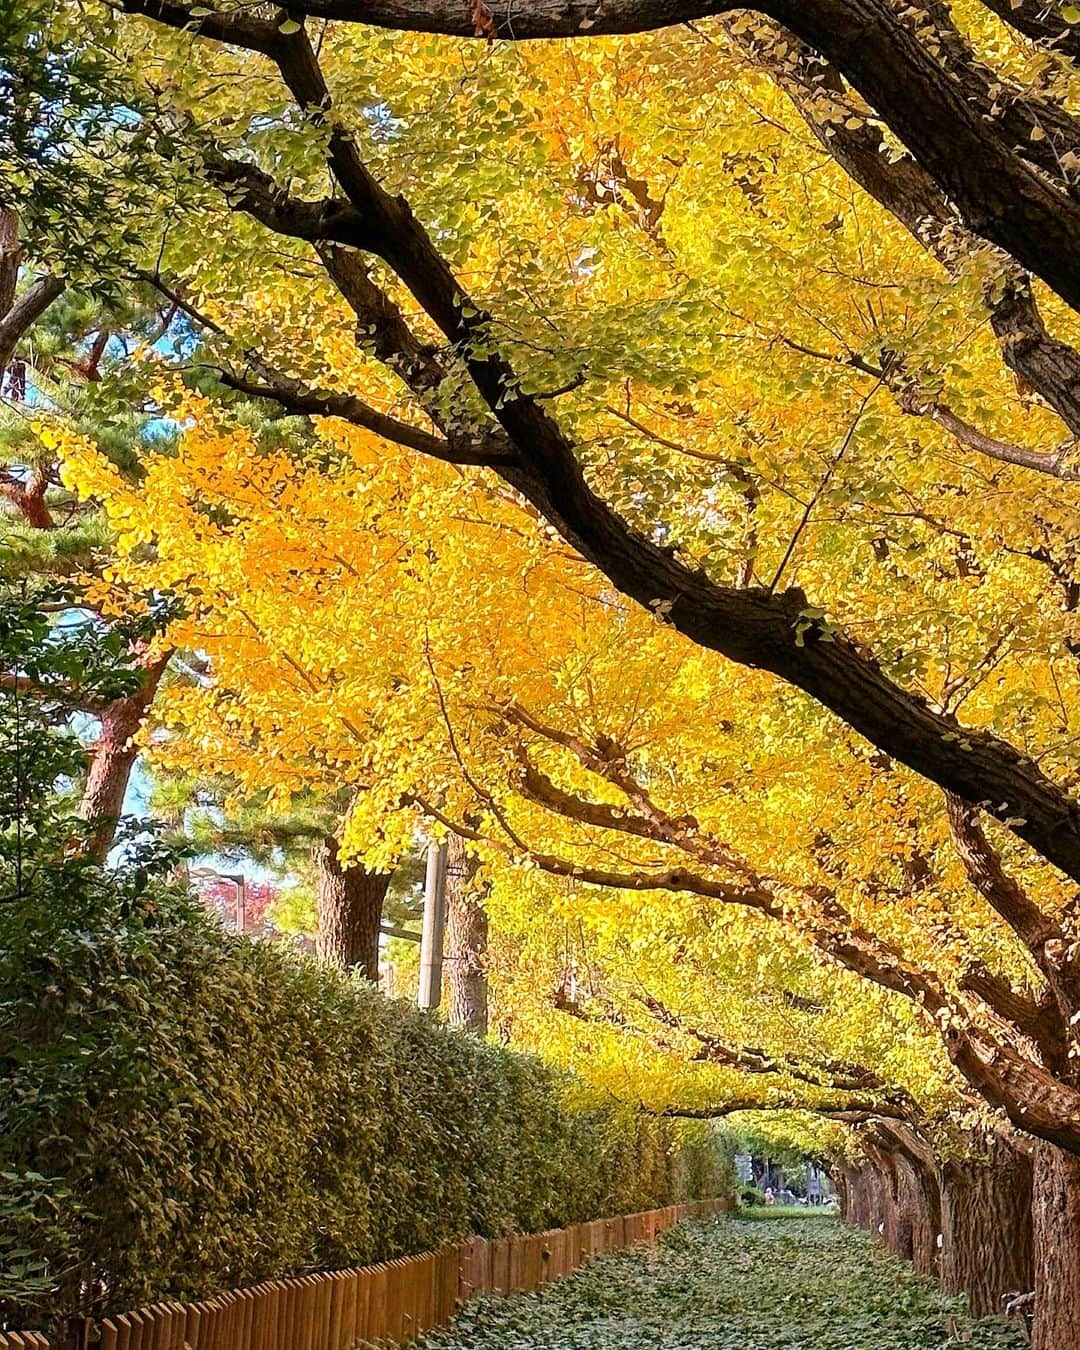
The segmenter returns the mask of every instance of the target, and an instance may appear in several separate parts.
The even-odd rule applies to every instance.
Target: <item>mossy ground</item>
[[[759,1222],[737,1217],[683,1224],[654,1246],[600,1257],[573,1277],[532,1294],[478,1301],[464,1310],[451,1327],[426,1338],[427,1350],[648,1350],[874,1350],[938,1350],[966,1344],[976,1350],[1020,1350],[1021,1335],[996,1319],[976,1323],[966,1316],[961,1301],[947,1296],[887,1254],[864,1234],[848,1229],[836,1217],[802,1215]]]

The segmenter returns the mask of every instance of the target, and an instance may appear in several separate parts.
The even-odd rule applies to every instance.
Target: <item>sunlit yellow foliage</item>
[[[287,445],[268,444],[244,408],[182,386],[148,353],[160,412],[186,429],[177,453],[147,453],[143,480],[127,483],[88,445],[61,438],[68,484],[105,502],[119,539],[115,586],[178,593],[188,608],[168,638],[209,661],[209,674],[167,690],[152,747],[165,761],[213,767],[282,802],[309,788],[359,787],[344,846],[373,866],[391,864],[432,815],[469,827],[490,871],[499,985],[513,996],[513,1032],[624,1095],[658,1106],[699,1106],[756,1091],[764,1104],[790,1094],[792,1084],[691,1062],[694,1047],[640,1018],[637,1035],[555,1011],[558,990],[595,979],[625,1009],[642,990],[730,1042],[865,1062],[933,1109],[958,1105],[956,1082],[915,1008],[821,962],[796,930],[686,892],[602,890],[543,872],[536,854],[627,874],[662,871],[673,859],[655,842],[554,815],[521,791],[524,755],[564,793],[623,809],[621,793],[562,747],[521,730],[509,707],[586,742],[609,737],[670,817],[687,816],[772,880],[797,919],[801,886],[829,887],[856,918],[953,986],[975,959],[1022,985],[1034,978],[1003,927],[969,889],[949,843],[937,790],[891,764],[801,694],[689,644],[654,615],[628,605],[490,475],[429,460],[332,418]],[[1077,536],[1076,494],[1066,484],[976,457],[927,418],[905,415],[885,385],[858,367],[900,350],[917,379],[995,437],[1044,448],[1063,438],[1052,414],[1016,389],[986,323],[980,294],[998,264],[987,251],[952,278],[834,165],[775,87],[714,42],[707,24],[633,39],[495,47],[332,27],[321,50],[337,103],[379,179],[407,196],[479,303],[487,304],[527,389],[548,392],[597,489],[643,526],[666,520],[664,541],[724,580],[802,586],[811,605],[864,642],[892,675],[972,725],[993,727],[1057,776],[1076,772],[1077,627],[1044,554]],[[427,417],[355,337],[352,318],[303,244],[282,242],[208,195],[171,221],[160,251],[198,310],[275,368],[318,387],[348,391],[420,427]],[[154,94],[228,150],[240,142],[302,196],[325,193],[317,131],[265,113],[284,101],[269,67],[196,40],[132,23],[122,36]],[[1008,861],[1051,908],[1067,899],[1047,870],[1014,845]],[[447,380],[437,401],[459,426],[478,416],[468,391]],[[821,1006],[795,1011],[785,992]]]

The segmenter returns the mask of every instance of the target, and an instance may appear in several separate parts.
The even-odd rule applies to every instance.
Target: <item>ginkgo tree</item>
[[[971,1087],[1040,1139],[1040,1344],[1077,1344],[1076,1171],[1080,1106],[1070,1054],[1077,988],[1068,878],[1080,874],[1071,719],[1076,687],[1073,475],[1075,288],[1068,30],[1028,11],[896,11],[884,0],[771,8],[797,37],[740,17],[629,39],[522,48],[392,37],[325,16],[511,38],[648,27],[694,14],[616,5],[603,17],[567,6],[503,24],[481,7],[309,5],[272,14],[128,0],[126,21],[87,9],[132,76],[160,161],[157,237],[140,266],[202,329],[200,359],[226,387],[320,419],[327,454],[307,464],[257,453],[207,404],[161,393],[173,416],[192,423],[182,456],[132,496],[80,445],[66,446],[71,472],[105,496],[148,579],[192,594],[193,639],[216,643],[224,724],[283,784],[302,783],[312,743],[359,787],[355,840],[374,865],[409,819],[402,798],[490,850],[584,882],[744,906],[799,931],[822,955],[915,1004]],[[230,694],[229,661],[261,672]],[[571,678],[582,643],[590,677]],[[979,811],[1005,826],[992,839]]]
[[[484,485],[438,469],[420,491],[412,461],[384,454],[373,464],[364,438],[330,478],[320,454],[310,466],[264,452],[201,397],[184,395],[175,412],[191,425],[181,455],[150,460],[143,483],[128,487],[87,444],[67,446],[67,474],[106,501],[131,550],[122,571],[141,587],[179,589],[190,597],[189,615],[173,629],[177,641],[205,652],[215,680],[208,688],[174,688],[158,708],[173,737],[155,748],[167,761],[226,765],[249,789],[295,795],[331,778],[359,786],[345,838],[373,868],[387,867],[415,830],[417,810],[466,836],[487,864],[496,933],[551,932],[560,912],[593,930],[592,956],[574,941],[559,971],[524,960],[512,944],[495,948],[513,976],[501,988],[516,1036],[573,1060],[602,1084],[660,1108],[719,1115],[748,1106],[811,1106],[848,1120],[881,1116],[916,1125],[952,1109],[971,1110],[930,1030],[942,1024],[955,1049],[996,1045],[1003,1013],[1032,1027],[1045,1015],[1029,965],[972,892],[940,817],[937,793],[829,725],[762,675],[751,681],[643,613],[620,606],[568,553],[551,550],[513,501],[492,502]],[[880,995],[824,1020],[812,997],[791,982],[759,1011],[746,991],[779,985],[770,953],[787,941],[801,947],[804,988],[836,987],[809,950],[916,999],[912,1013],[883,1015]],[[674,1071],[703,1028],[710,1039],[710,1077]],[[411,514],[460,522],[438,550]],[[1000,1048],[1022,1069],[1024,1036],[1015,1024]],[[771,1076],[743,1082],[762,1062],[738,1046],[764,1047]],[[495,533],[506,567],[484,574]],[[597,900],[596,885],[630,896],[628,906]],[[544,887],[554,877],[571,887],[572,904]],[[893,1054],[869,1044],[868,1027],[878,1028]],[[568,999],[569,969],[579,989],[598,992]],[[763,969],[738,957],[767,951]],[[322,429],[340,449],[341,433],[328,422]],[[627,960],[628,941],[649,954]],[[691,965],[685,948],[702,943]]]

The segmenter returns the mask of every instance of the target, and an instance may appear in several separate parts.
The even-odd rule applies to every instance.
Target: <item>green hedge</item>
[[[186,1299],[290,1272],[347,1266],[432,1247],[459,1234],[530,1230],[717,1193],[730,1184],[730,1160],[717,1134],[610,1107],[571,1105],[582,1094],[544,1064],[450,1031],[416,1010],[278,949],[227,937],[184,897],[100,897],[80,916],[16,905],[0,909],[0,1320],[22,1326],[73,1314],[122,1310],[165,1295]]]

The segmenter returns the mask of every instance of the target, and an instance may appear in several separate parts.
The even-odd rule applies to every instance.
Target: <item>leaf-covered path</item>
[[[945,1295],[875,1247],[867,1237],[826,1216],[756,1219],[729,1218],[679,1226],[655,1247],[602,1256],[574,1276],[531,1295],[481,1300],[465,1309],[450,1328],[432,1335],[423,1343],[430,1350],[649,1350],[697,1350],[938,1350],[965,1344],[977,1350],[1012,1350],[1024,1344],[1018,1333],[997,1320],[974,1323],[964,1314],[962,1303]]]

